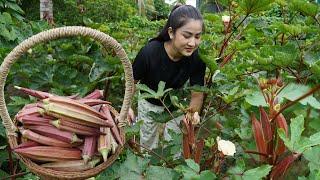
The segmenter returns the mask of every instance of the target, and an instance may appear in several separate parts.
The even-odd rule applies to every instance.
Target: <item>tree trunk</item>
[[[146,14],[145,5],[144,0],[138,0],[139,14],[141,16],[145,16]]]
[[[49,24],[53,24],[53,4],[52,0],[40,0],[40,19],[42,20],[46,20]]]

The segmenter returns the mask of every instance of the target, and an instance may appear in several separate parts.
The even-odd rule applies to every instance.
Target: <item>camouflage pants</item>
[[[164,112],[164,108],[163,106],[159,106],[152,104],[147,101],[143,99],[138,101],[138,121],[143,120],[143,123],[140,129],[140,144],[149,149],[154,149],[158,147],[159,139],[163,136],[166,141],[172,140],[171,139],[171,137],[169,133],[169,129],[173,130],[174,132],[181,133],[179,126],[181,120],[182,120],[183,116],[180,116],[171,120],[166,123],[159,123],[154,121],[148,114],[148,112],[151,112],[160,113]]]

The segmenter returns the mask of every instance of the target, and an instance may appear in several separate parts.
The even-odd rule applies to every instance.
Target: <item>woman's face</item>
[[[202,26],[202,22],[201,20],[197,20],[191,19],[183,26],[177,29],[175,33],[171,30],[169,28],[169,35],[172,41],[172,45],[177,55],[182,56],[191,56],[193,52],[197,49],[201,41]]]

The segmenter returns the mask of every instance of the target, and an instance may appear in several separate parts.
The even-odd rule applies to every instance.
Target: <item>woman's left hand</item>
[[[191,124],[196,125],[200,123],[200,117],[198,112],[196,112],[188,111],[185,116],[186,116],[187,121],[193,123]]]

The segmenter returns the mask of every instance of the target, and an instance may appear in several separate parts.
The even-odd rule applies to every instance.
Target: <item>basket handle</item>
[[[124,69],[125,75],[125,93],[122,106],[120,112],[120,114],[118,118],[119,122],[119,127],[123,127],[127,124],[126,122],[128,111],[130,107],[133,94],[134,83],[133,78],[132,67],[127,55],[122,47],[115,39],[104,33],[97,30],[86,27],[78,26],[70,26],[64,27],[56,28],[41,32],[37,34],[30,37],[22,42],[11,51],[5,58],[3,62],[0,67],[0,113],[3,123],[8,135],[15,135],[16,128],[11,119],[8,112],[5,101],[4,96],[4,88],[6,79],[10,68],[12,64],[24,54],[27,50],[31,48],[35,45],[41,43],[60,38],[74,36],[88,36],[99,42],[106,48],[112,48],[116,53],[117,57],[119,57]]]

